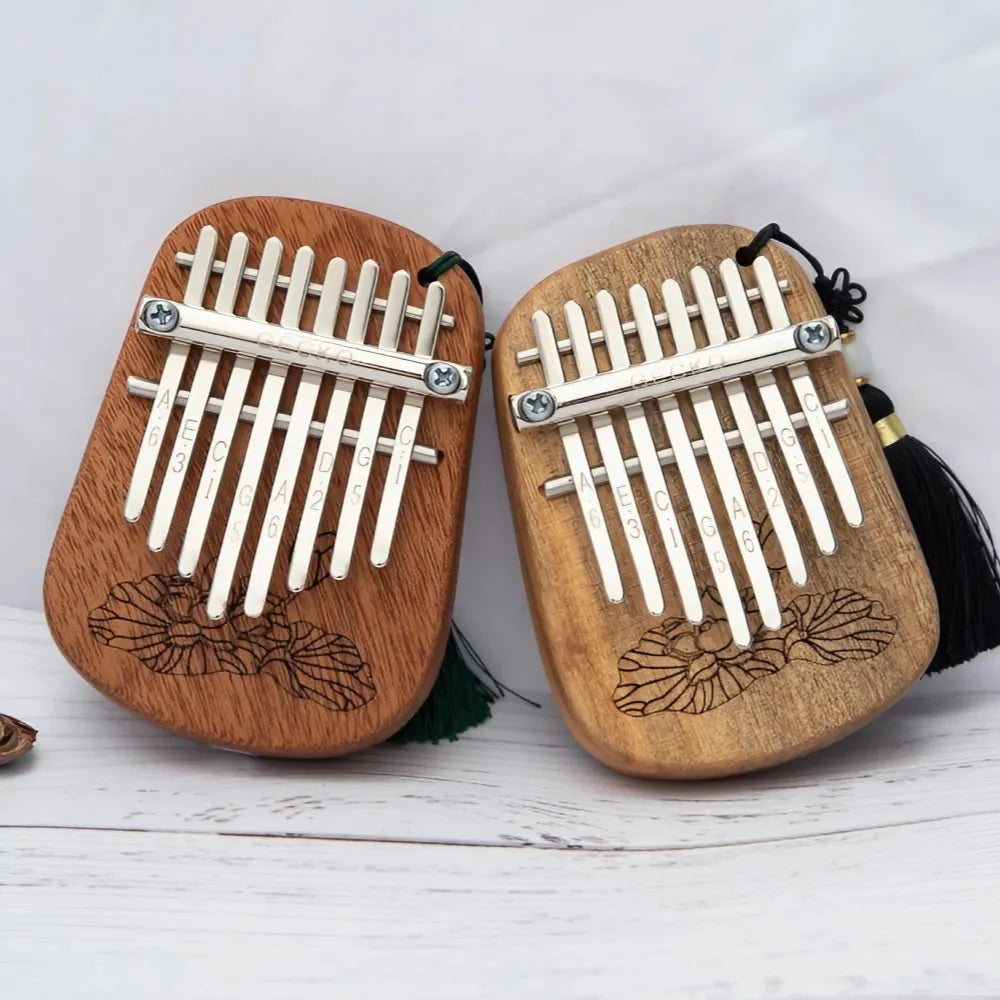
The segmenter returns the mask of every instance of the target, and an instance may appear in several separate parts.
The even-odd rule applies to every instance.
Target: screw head
[[[801,324],[796,328],[795,339],[800,349],[808,353],[815,353],[826,349],[832,341],[832,335],[827,323],[819,320]]]
[[[179,322],[179,311],[172,303],[161,300],[151,300],[145,305],[142,318],[145,325],[154,331],[163,333],[168,332],[176,328]]]
[[[538,422],[546,420],[554,414],[556,407],[555,400],[551,393],[543,389],[532,391],[522,396],[519,402],[519,409],[522,419],[528,422]]]
[[[425,368],[424,382],[431,391],[440,395],[449,395],[455,393],[461,386],[461,375],[456,366],[447,362],[437,362]]]

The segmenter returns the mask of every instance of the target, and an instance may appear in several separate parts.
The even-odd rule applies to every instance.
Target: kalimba
[[[936,647],[935,590],[843,353],[840,333],[796,261],[774,245],[745,268],[733,256],[754,234],[732,226],[696,226],[661,231],[585,259],[542,280],[515,308],[499,332],[493,365],[497,418],[520,553],[542,657],[561,710],[575,736],[594,756],[622,772],[651,777],[698,778],[748,771],[802,755],[852,731],[889,705],[921,676]]]
[[[173,730],[222,747],[273,755],[328,756],[375,743],[399,729],[429,694],[448,637],[484,338],[480,303],[470,279],[455,269],[422,287],[417,276],[441,252],[422,237],[387,221],[350,210],[290,199],[246,198],[214,205],[185,220],[165,241],[149,273],[55,540],[44,584],[49,624],[64,654],[87,679],[119,703]]]

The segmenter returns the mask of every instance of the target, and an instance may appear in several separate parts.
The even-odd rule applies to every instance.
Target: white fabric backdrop
[[[688,222],[728,221],[753,227],[777,219],[832,267],[844,263],[871,292],[863,334],[908,426],[946,454],[999,526],[1000,500],[993,422],[1000,339],[993,324],[1000,227],[997,164],[1000,160],[1000,4],[989,0],[843,0],[839,3],[504,1],[209,2],[8,3],[0,43],[0,199],[4,358],[0,371],[0,602],[38,608],[45,558],[141,282],[160,240],[176,222],[204,204],[243,194],[283,194],[354,206],[398,221],[469,257],[485,281],[487,322],[494,330],[524,290],[564,263],[647,231]],[[503,679],[537,689],[541,679],[516,557],[488,392],[480,412],[457,609],[459,619]]]

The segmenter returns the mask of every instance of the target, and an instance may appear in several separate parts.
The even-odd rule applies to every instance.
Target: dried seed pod
[[[12,762],[27,752],[35,742],[37,731],[30,726],[10,716],[0,714],[0,765]]]

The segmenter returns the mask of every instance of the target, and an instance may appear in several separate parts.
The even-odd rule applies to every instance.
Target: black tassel
[[[896,415],[892,401],[885,392],[867,383],[859,389],[869,415],[881,438],[885,454],[921,546],[936,590],[940,620],[939,647],[926,672],[931,674],[962,663],[987,650],[1000,646],[1000,564],[994,540],[984,515],[968,491],[936,452],[906,432]]]
[[[923,551],[936,592],[940,619],[939,647],[926,672],[931,674],[965,662],[984,651],[1000,646],[1000,563],[991,531],[982,512],[971,495],[939,455],[906,432],[887,393],[865,382],[859,387],[863,401],[880,438],[889,465]],[[747,267],[772,239],[800,252],[817,272],[814,285],[827,311],[836,319],[842,333],[864,319],[859,307],[867,298],[865,287],[851,280],[846,268],[838,268],[828,277],[818,259],[782,230],[775,222],[760,229],[747,245],[736,251],[736,262]]]

